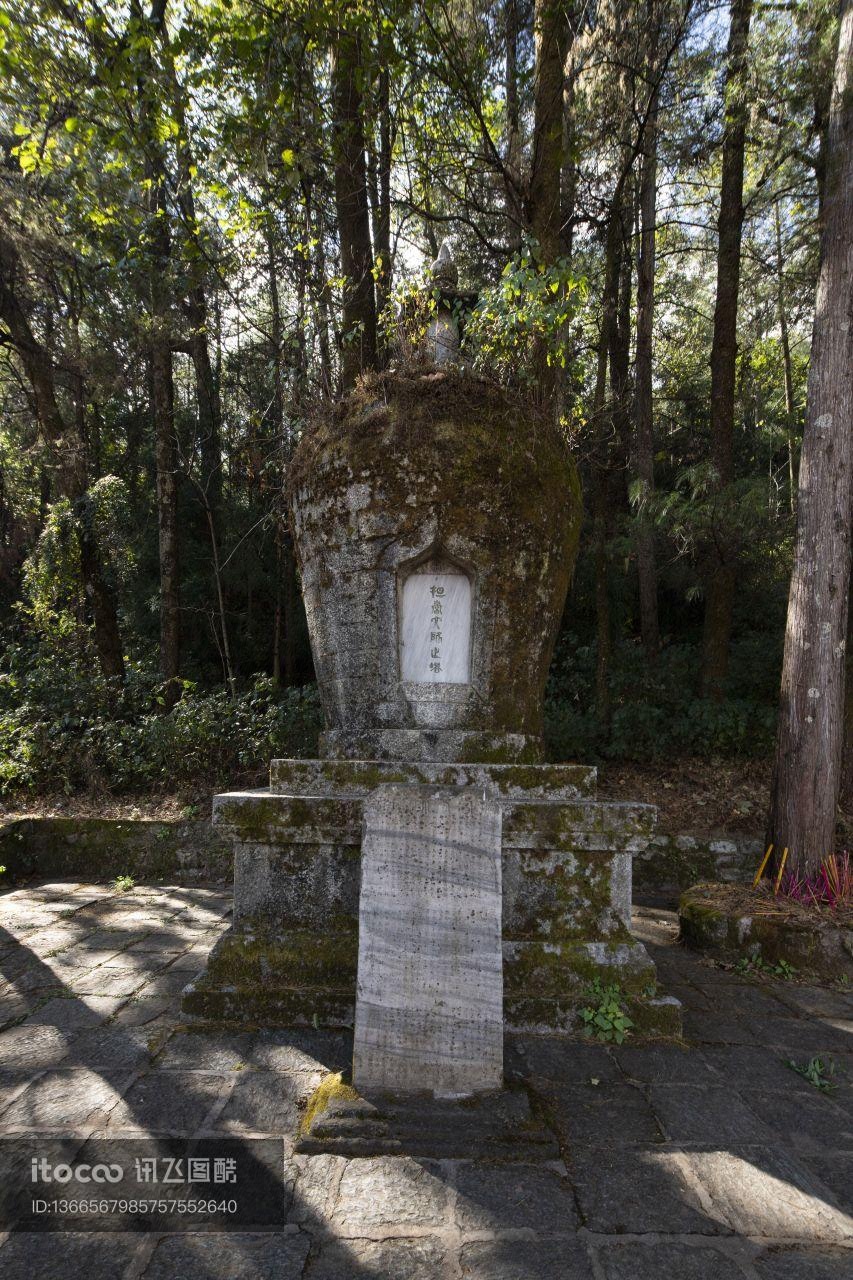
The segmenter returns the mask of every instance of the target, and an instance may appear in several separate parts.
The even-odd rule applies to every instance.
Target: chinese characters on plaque
[[[467,576],[461,573],[421,573],[415,572],[404,581],[402,596],[401,642],[401,667],[403,681],[425,683],[470,683],[471,584]]]

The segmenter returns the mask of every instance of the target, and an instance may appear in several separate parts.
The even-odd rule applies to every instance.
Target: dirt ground
[[[599,796],[603,798],[640,801],[656,804],[659,812],[658,829],[665,833],[726,831],[752,835],[762,833],[769,797],[772,761],[768,759],[714,760],[684,758],[676,761],[643,764],[632,762],[607,764],[599,767]]]
[[[671,833],[727,830],[745,834],[762,833],[769,793],[771,766],[770,759],[726,761],[688,758],[670,762],[600,764],[598,794],[600,798],[641,801],[657,805],[659,812],[658,830]],[[16,796],[0,802],[0,818],[25,815],[98,817],[128,819],[188,820],[204,818],[209,815],[211,790],[184,794],[118,796],[82,793],[70,796],[61,793],[40,797]],[[264,785],[263,774],[247,785]]]

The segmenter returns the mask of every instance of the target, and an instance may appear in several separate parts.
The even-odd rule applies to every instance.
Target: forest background
[[[205,794],[221,783],[261,779],[270,756],[314,752],[320,717],[284,499],[290,457],[318,404],[401,356],[401,317],[429,318],[423,271],[448,237],[464,289],[478,296],[465,327],[464,358],[473,370],[534,398],[563,422],[581,468],[587,520],[547,693],[546,736],[549,758],[644,764],[660,774],[694,776],[697,758],[723,779],[761,770],[772,753],[793,549],[838,7],[825,1],[620,0],[358,0],[345,6],[306,0],[5,1],[0,17],[0,797],[13,808],[35,794]],[[846,752],[841,824],[853,797],[853,752]]]

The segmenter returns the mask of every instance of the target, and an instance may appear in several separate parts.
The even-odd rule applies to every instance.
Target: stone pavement
[[[19,889],[0,896],[0,1135],[275,1135],[285,1155],[286,1228],[273,1234],[12,1233],[0,1238],[0,1274],[7,1280],[53,1280],[81,1270],[89,1280],[208,1280],[729,1280],[850,1280],[853,1268],[853,995],[791,982],[741,979],[675,946],[671,915],[640,910],[634,926],[653,951],[663,987],[685,1002],[685,1043],[629,1043],[619,1049],[561,1037],[517,1037],[507,1044],[507,1063],[514,1088],[525,1088],[560,1145],[536,1163],[484,1161],[473,1143],[467,1159],[366,1158],[292,1154],[301,1107],[325,1072],[347,1065],[351,1049],[346,1035],[312,1031],[196,1032],[180,1027],[179,995],[226,924],[231,893],[202,888],[142,887],[120,895],[108,886],[61,883]],[[820,1055],[834,1058],[842,1081],[831,1095],[822,1094],[783,1064]]]

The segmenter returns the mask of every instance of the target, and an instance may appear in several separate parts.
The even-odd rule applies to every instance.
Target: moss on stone
[[[680,888],[686,888],[712,876],[716,871],[717,857],[706,844],[689,849],[681,848],[674,837],[659,839],[647,857],[637,860],[634,865],[634,884],[659,886],[673,884]]]
[[[801,972],[809,972],[828,979],[853,978],[853,960],[850,948],[851,930],[832,919],[818,914],[811,920],[805,915],[787,919],[782,911],[773,915],[750,911],[745,889],[741,886],[713,884],[699,884],[682,894],[679,909],[682,938],[687,945],[724,956],[751,959],[758,955],[766,964],[778,964],[783,961]]]
[[[678,1001],[644,996],[629,996],[626,1001],[628,1013],[634,1024],[633,1038],[640,1036],[649,1036],[673,1038],[680,1038],[682,1033],[682,1007]]]
[[[9,878],[30,875],[49,877],[90,877],[96,879],[111,879],[117,875],[131,875],[135,880],[170,878],[204,874],[214,877],[227,876],[231,863],[230,848],[206,822],[173,822],[72,817],[29,817],[3,826],[0,863],[7,866]]]
[[[304,1135],[309,1132],[316,1118],[322,1115],[333,1101],[355,1101],[359,1095],[352,1085],[345,1080],[343,1071],[326,1076],[310,1097],[300,1125],[300,1133]]]
[[[289,930],[284,933],[258,926],[229,930],[217,943],[209,958],[203,984],[210,987],[254,988],[259,985],[280,988],[297,988],[323,986],[340,987],[355,983],[358,947],[355,923],[351,918],[328,917],[323,933],[316,930]]]
[[[355,734],[380,727],[374,720],[374,707],[388,695],[380,692],[379,665],[366,657],[380,652],[379,622],[364,615],[357,649],[324,632],[335,610],[320,602],[327,589],[339,592],[347,574],[377,574],[376,538],[402,548],[423,549],[424,529],[438,530],[438,551],[454,549],[479,569],[478,598],[489,601],[489,664],[479,695],[463,704],[451,729],[485,731],[493,737],[493,745],[477,743],[477,759],[497,763],[518,760],[519,748],[500,740],[507,732],[531,737],[524,751],[532,762],[540,756],[543,690],[579,539],[582,509],[578,475],[564,438],[547,417],[528,402],[484,380],[447,370],[412,376],[398,372],[367,376],[346,400],[323,411],[302,440],[291,465],[290,490],[299,561],[318,593],[316,607],[309,606],[319,678],[330,727]],[[384,728],[413,728],[404,698],[397,719],[384,718]]]

